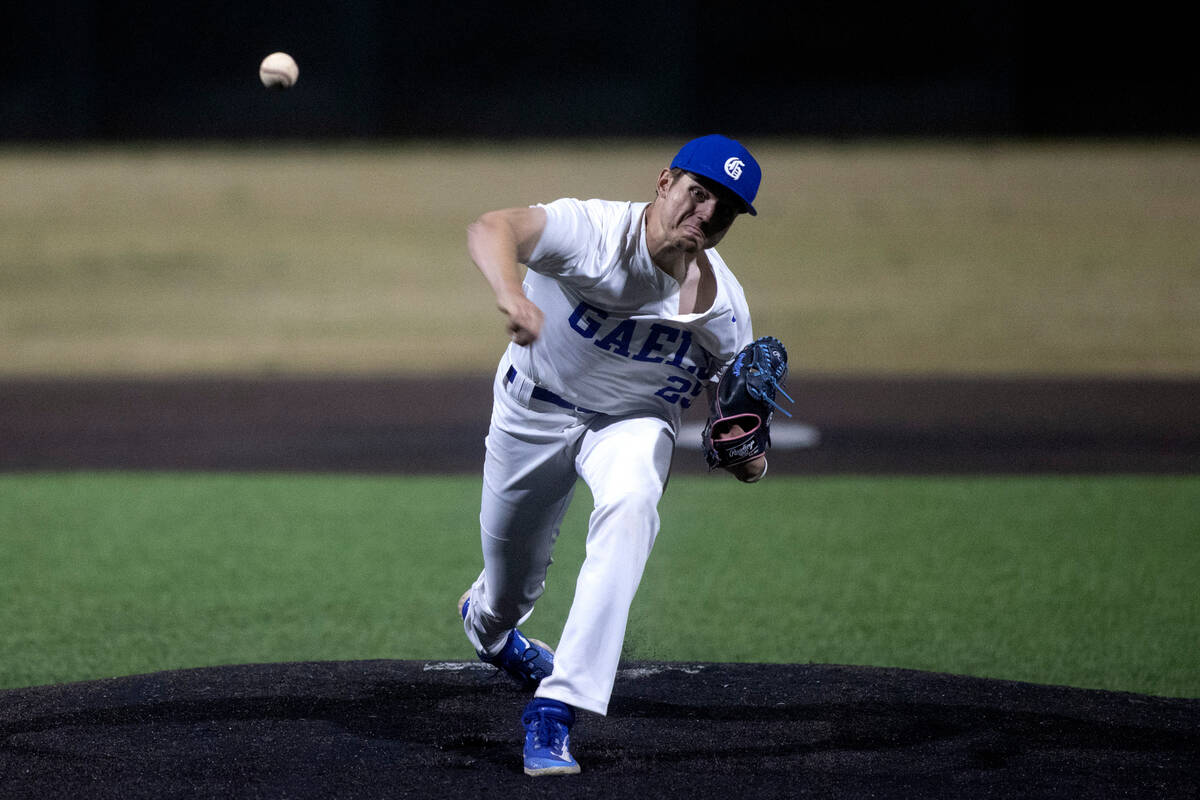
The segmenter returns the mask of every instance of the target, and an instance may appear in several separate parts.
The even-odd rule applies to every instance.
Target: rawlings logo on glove
[[[703,445],[706,461],[710,469],[727,468],[746,462],[765,454],[770,446],[770,426],[774,408],[788,416],[792,416],[775,402],[776,393],[793,402],[781,385],[787,373],[787,353],[782,343],[774,337],[761,337],[741,350],[733,360],[720,381],[703,435]]]

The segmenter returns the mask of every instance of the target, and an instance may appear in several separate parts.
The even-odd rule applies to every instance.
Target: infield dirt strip
[[[473,473],[480,470],[491,401],[490,377],[485,375],[453,378],[232,378],[115,380],[12,379],[0,382],[0,470],[82,469],[348,471],[400,473]],[[771,470],[792,473],[1200,473],[1200,380],[896,378],[792,376],[787,387],[796,400],[791,421],[776,413]],[[704,472],[699,446],[700,408],[688,413],[672,469],[681,473]]]
[[[913,671],[829,665],[628,663],[622,666],[608,717],[582,716],[575,749],[584,771],[579,777],[530,779],[521,774],[519,713],[527,697],[479,662],[362,661],[216,667],[0,692],[0,798],[333,798],[551,796],[560,797],[1195,798],[1200,767],[1200,701],[989,680]],[[0,470],[130,469],[331,471],[418,473],[479,471],[491,397],[486,375],[443,380],[388,379],[0,380]],[[881,379],[794,376],[787,387],[796,400],[794,420],[779,419],[771,470],[798,473],[1200,473],[1200,381]],[[683,473],[704,471],[696,442],[683,441],[674,466]]]

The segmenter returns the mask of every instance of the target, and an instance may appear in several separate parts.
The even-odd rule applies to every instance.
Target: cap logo
[[[726,160],[724,164],[724,170],[732,179],[737,180],[741,177],[744,165],[744,162],[739,158],[735,156]]]

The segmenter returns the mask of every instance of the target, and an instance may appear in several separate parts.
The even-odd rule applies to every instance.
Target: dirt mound
[[[1200,700],[1174,699],[960,677],[915,671],[818,665],[633,663],[622,666],[608,717],[582,714],[573,732],[573,749],[584,770],[579,777],[530,779],[521,774],[519,714],[528,696],[483,664],[463,662],[364,661],[216,667],[0,692],[0,798],[339,798],[512,796],[601,797],[1134,797],[1193,797],[1200,768]]]

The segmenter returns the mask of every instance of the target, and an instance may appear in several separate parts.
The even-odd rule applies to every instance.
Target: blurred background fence
[[[906,4],[719,2],[711,0],[443,3],[379,0],[137,3],[120,0],[17,0],[0,13],[7,40],[0,52],[0,138],[20,141],[141,138],[352,137],[671,136],[716,129],[740,136],[1192,136],[1200,132],[1195,90],[1197,70],[1179,8],[1081,6],[989,0]],[[258,61],[274,49],[291,52],[302,66],[299,88],[265,104],[256,77]]]

